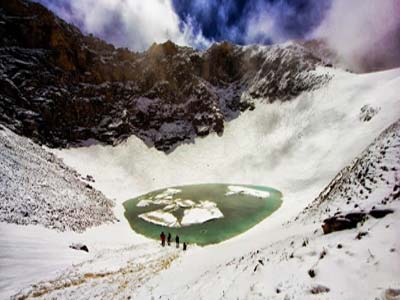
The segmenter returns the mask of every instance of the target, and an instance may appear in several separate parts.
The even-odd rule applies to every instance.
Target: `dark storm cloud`
[[[176,12],[183,21],[190,20],[196,29],[201,30],[205,38],[212,40],[230,40],[237,43],[241,43],[258,42],[265,43],[305,37],[320,24],[324,17],[330,6],[331,0],[236,0],[217,0],[213,1],[201,0],[173,0],[173,4]]]

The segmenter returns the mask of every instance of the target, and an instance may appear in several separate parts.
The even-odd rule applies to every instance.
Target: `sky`
[[[274,44],[296,39],[324,38],[328,43],[349,66],[360,69],[372,69],[379,65],[389,67],[400,63],[400,0],[222,0],[34,0],[46,6],[68,22],[75,24],[85,33],[91,33],[119,47],[126,47],[135,51],[144,51],[155,42],[160,43],[170,39],[177,44],[190,46],[200,49],[205,49],[215,42],[226,40],[239,44]]]
[[[218,41],[223,40],[228,40],[239,44],[258,43],[269,44],[291,39],[303,38],[309,34],[313,29],[319,25],[330,6],[331,0],[235,0],[173,0],[173,6],[180,19],[184,22],[192,21],[195,29],[201,31],[205,38]]]
[[[198,48],[206,48],[211,42],[227,40],[239,44],[259,43],[269,44],[306,37],[320,24],[329,8],[332,0],[186,0],[42,0],[36,0],[44,5],[69,22],[73,23],[86,33],[92,33],[118,46],[127,47],[133,50],[145,50],[154,42],[161,42],[170,39],[179,44],[189,45]]]

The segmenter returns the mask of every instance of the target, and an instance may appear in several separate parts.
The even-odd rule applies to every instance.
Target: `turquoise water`
[[[270,215],[279,208],[282,202],[282,195],[279,191],[269,187],[244,185],[234,185],[250,188],[261,191],[267,191],[271,194],[265,198],[244,194],[225,195],[228,191],[228,186],[232,186],[232,184],[200,184],[196,185],[178,186],[172,188],[181,190],[182,191],[172,196],[173,199],[190,199],[197,203],[201,201],[208,200],[216,203],[219,210],[223,213],[224,217],[222,218],[211,220],[201,224],[195,224],[184,227],[174,228],[153,224],[138,217],[140,214],[164,208],[166,205],[151,204],[145,207],[138,207],[137,204],[142,200],[151,198],[167,189],[157,190],[124,202],[125,216],[129,222],[132,229],[136,232],[151,238],[159,240],[159,236],[162,230],[166,234],[171,233],[174,239],[176,234],[180,236],[181,242],[195,243],[199,245],[205,245],[217,243],[233,237],[246,231]],[[180,208],[172,213],[181,221],[185,208]]]

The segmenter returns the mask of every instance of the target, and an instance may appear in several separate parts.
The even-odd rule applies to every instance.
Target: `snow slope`
[[[59,277],[52,275],[55,281],[46,281],[42,267],[30,254],[14,253],[12,260],[29,262],[37,265],[37,281],[44,280],[37,288],[25,288],[20,295],[32,296],[44,283],[49,289],[40,297],[48,299],[52,297],[78,299],[111,297],[125,299],[130,296],[134,299],[264,299],[297,299],[313,297],[317,299],[368,299],[382,296],[388,288],[400,288],[399,250],[397,201],[392,202],[396,212],[376,221],[370,218],[364,225],[371,232],[360,240],[355,240],[358,229],[323,235],[320,226],[323,215],[310,217],[308,222],[297,216],[310,204],[331,181],[341,169],[349,165],[382,131],[400,117],[400,69],[376,73],[357,75],[337,70],[317,69],[321,73],[330,72],[333,78],[324,88],[302,94],[290,102],[267,104],[258,102],[255,111],[249,111],[227,125],[223,136],[211,135],[190,145],[183,145],[168,155],[146,147],[139,139],[132,137],[117,147],[95,145],[85,148],[54,151],[67,164],[83,174],[92,174],[97,181],[92,184],[107,196],[116,199],[115,213],[123,222],[89,231],[79,238],[92,244],[99,256],[94,255],[86,264],[99,274],[109,271],[104,277],[75,282],[72,288],[51,289],[59,285]],[[153,258],[163,261],[158,255],[162,252],[167,261],[170,254],[176,259],[167,270],[157,269],[139,284],[130,277],[119,277],[119,281],[131,278],[132,284],[109,285],[107,279],[113,280],[115,268],[126,271],[133,259],[130,252],[141,245],[149,251],[153,243],[129,231],[127,222],[123,218],[122,200],[163,187],[211,182],[265,185],[281,190],[284,198],[281,208],[265,220],[245,233],[223,243],[202,248],[190,247],[188,252],[178,257],[169,251],[155,252]],[[5,296],[27,285],[22,273],[18,273]],[[121,247],[123,239],[127,245],[123,260],[118,262],[110,248]],[[366,105],[380,111],[366,122],[362,109]],[[70,267],[67,274],[78,274],[78,278],[86,278],[80,266]],[[312,297],[311,290],[324,291],[323,285],[330,291]],[[398,141],[392,147],[397,147],[390,159],[398,157]],[[22,237],[15,243],[23,249],[25,241]],[[315,279],[307,275],[310,268],[316,272]],[[5,241],[9,241],[13,236],[3,231]],[[382,200],[374,197],[369,205]],[[54,249],[60,244],[55,243],[48,246]],[[149,266],[155,261],[148,256]],[[76,262],[79,258],[71,258],[70,262]],[[10,266],[6,271],[13,273]],[[346,205],[338,202],[341,208]]]
[[[82,231],[89,227],[101,224],[105,222],[111,222],[116,221],[111,208],[115,205],[100,192],[93,189],[89,182],[84,182],[77,172],[69,168],[53,155],[27,139],[18,136],[5,127],[0,126],[0,196],[2,200],[0,204],[0,221],[21,224],[39,224],[62,231],[67,230]]]

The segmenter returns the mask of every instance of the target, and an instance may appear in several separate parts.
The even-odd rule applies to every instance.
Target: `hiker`
[[[187,245],[185,241],[183,244],[183,251],[186,251],[187,247]]]
[[[160,235],[161,243],[164,248],[165,245],[165,235],[163,231]]]
[[[175,240],[176,242],[176,248],[179,248],[179,236],[177,235]]]
[[[167,240],[168,246],[170,246],[172,237],[170,233],[168,233]]]

